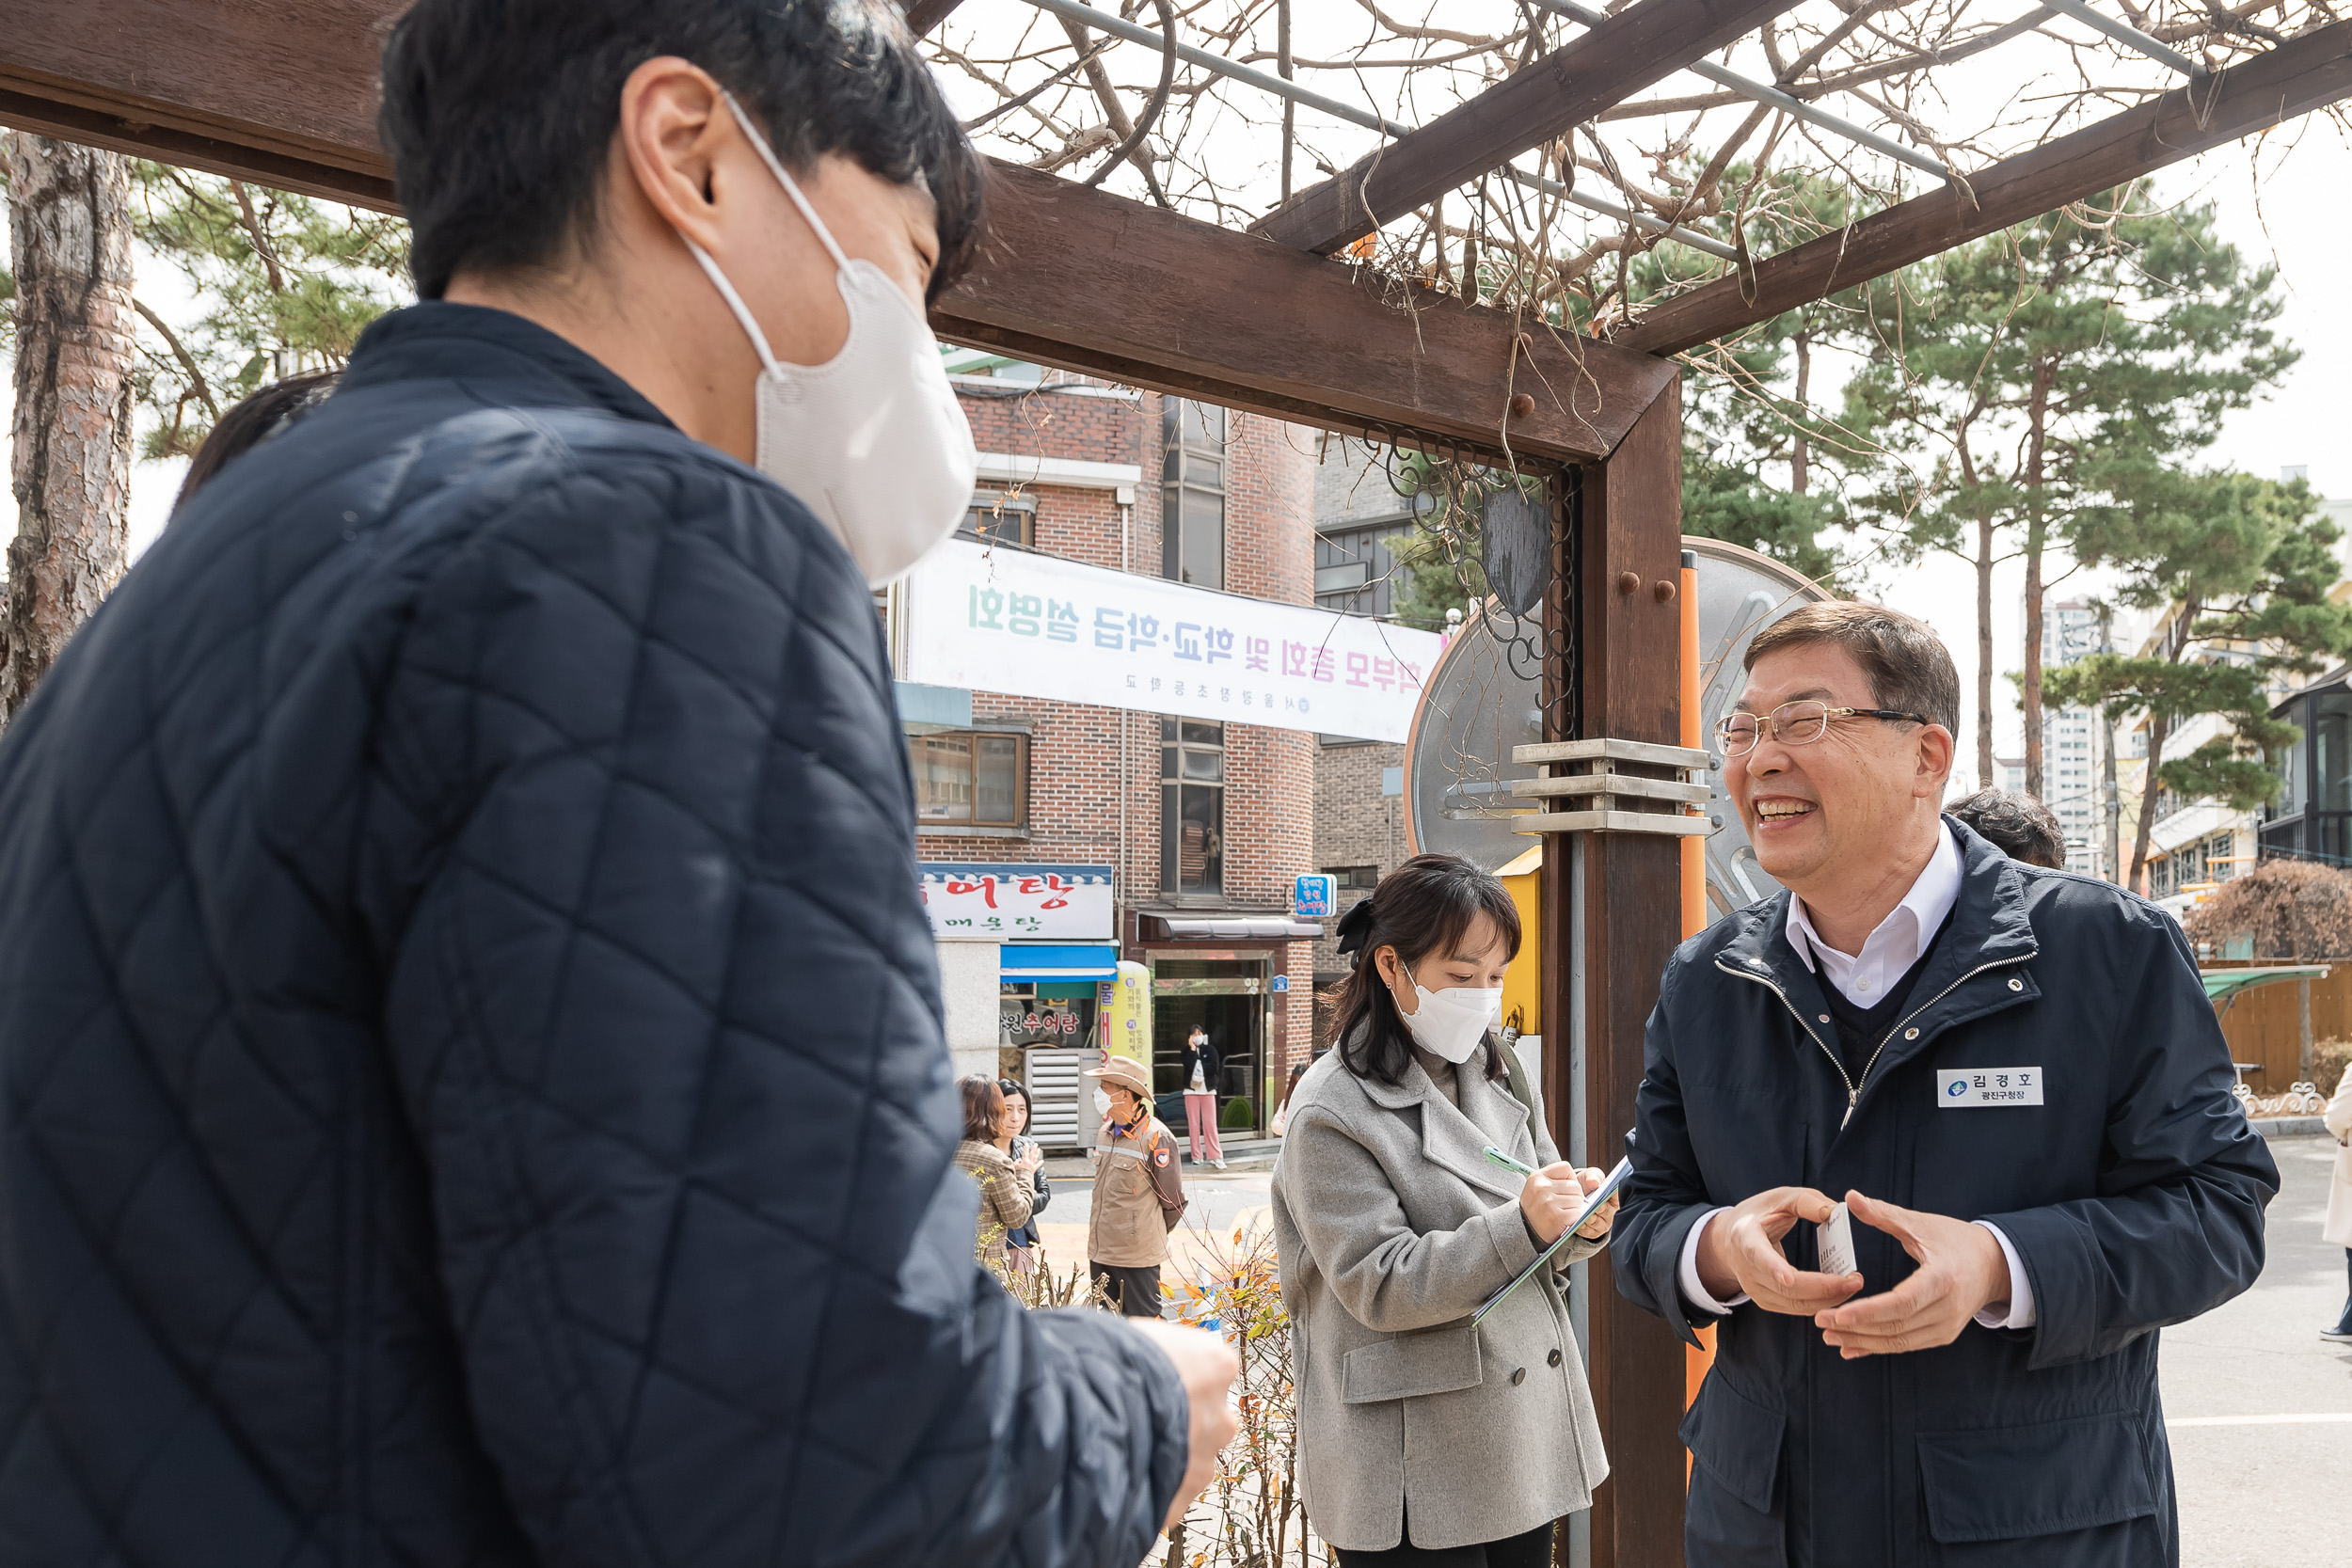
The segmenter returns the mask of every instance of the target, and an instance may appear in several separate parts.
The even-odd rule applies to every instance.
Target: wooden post
[[[1609,458],[1582,472],[1572,665],[1581,738],[1606,737],[1674,745],[1682,739],[1679,662],[1655,653],[1678,641],[1682,427],[1678,379],[1661,393]],[[1583,970],[1584,1126],[1587,1163],[1613,1164],[1632,1122],[1635,1091],[1642,1078],[1645,1026],[1665,965],[1681,936],[1681,841],[1668,835],[1589,832],[1582,840],[1582,904],[1561,940],[1581,944]],[[1681,1568],[1687,1457],[1677,1434],[1687,1397],[1684,1348],[1660,1320],[1632,1307],[1617,1292],[1605,1250],[1589,1264],[1589,1373],[1612,1473],[1597,1493],[1590,1526],[1592,1568]],[[1564,961],[1547,963],[1546,1018],[1566,1023],[1573,1007]],[[1565,897],[1566,842],[1557,834],[1547,840],[1547,895]],[[1567,1050],[1547,1051],[1547,1062],[1565,1061]]]
[[[2310,975],[2297,978],[2298,1062],[2296,1083],[2312,1083],[2314,1068],[2313,1033],[2312,1006],[2312,981]]]

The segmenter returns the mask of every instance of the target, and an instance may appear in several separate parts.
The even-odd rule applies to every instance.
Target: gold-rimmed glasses
[[[1815,699],[1786,703],[1763,717],[1743,711],[1727,714],[1716,722],[1716,740],[1724,756],[1741,756],[1753,750],[1762,736],[1769,734],[1788,746],[1803,746],[1821,739],[1833,719],[1858,717],[1929,724],[1936,721],[1924,715],[1901,710],[1831,705]]]

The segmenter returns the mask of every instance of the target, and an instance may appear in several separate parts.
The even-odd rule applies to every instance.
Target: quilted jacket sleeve
[[[548,1563],[730,1568],[751,1564],[1135,1564],[1152,1541],[1185,1465],[1186,1401],[1165,1357],[1106,1314],[1024,1312],[973,1261],[977,1189],[949,1164],[961,1122],[941,1033],[935,961],[915,892],[911,788],[870,597],[842,551],[783,493],[718,460],[675,450],[581,461],[471,488],[483,517],[422,584],[382,705],[375,866],[392,1072],[435,1196],[439,1271],[482,1436],[524,1528]]]

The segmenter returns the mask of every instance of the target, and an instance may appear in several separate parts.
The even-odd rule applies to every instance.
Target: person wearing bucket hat
[[[1132,1058],[1106,1054],[1102,1065],[1083,1074],[1099,1081],[1112,1101],[1091,1154],[1096,1178],[1089,1214],[1089,1279],[1100,1282],[1109,1302],[1125,1317],[1156,1318],[1161,1315],[1160,1268],[1169,1255],[1166,1239],[1186,1209],[1173,1134],[1153,1114],[1149,1069]]]

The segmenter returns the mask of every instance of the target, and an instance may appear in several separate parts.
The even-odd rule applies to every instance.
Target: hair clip
[[[1375,921],[1374,899],[1368,896],[1359,900],[1338,921],[1336,928],[1338,936],[1337,952],[1343,956],[1356,954],[1363,948],[1369,937]]]

